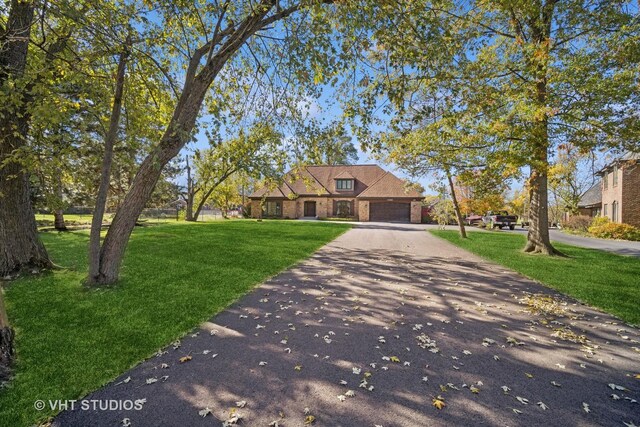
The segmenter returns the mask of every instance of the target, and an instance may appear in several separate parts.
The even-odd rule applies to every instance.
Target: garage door
[[[410,203],[394,202],[370,202],[370,221],[382,221],[405,222],[409,222],[410,218]]]

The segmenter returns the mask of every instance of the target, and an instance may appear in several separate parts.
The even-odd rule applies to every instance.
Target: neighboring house
[[[262,188],[250,195],[252,216],[256,218],[267,217],[293,218],[316,217],[320,218],[333,217],[343,217],[361,221],[371,221],[420,222],[422,194],[414,189],[406,188],[405,182],[376,165],[341,165],[337,166],[308,166],[298,171],[288,172],[282,184],[273,189]]]
[[[578,205],[579,214],[594,217],[601,215],[602,205],[602,181],[599,181],[586,191],[582,196]]]
[[[640,227],[640,153],[627,153],[595,173],[602,178],[600,183],[589,189],[583,196],[578,206],[581,213],[593,216],[599,215],[608,217],[613,222],[624,223]]]

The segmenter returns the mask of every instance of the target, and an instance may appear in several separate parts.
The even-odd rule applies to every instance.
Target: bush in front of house
[[[631,225],[622,223],[611,223],[607,217],[596,217],[592,224],[588,229],[589,233],[595,237],[601,238],[640,241],[640,229]]]
[[[592,223],[593,218],[589,216],[585,215],[574,215],[576,216],[571,216],[562,224],[565,229],[567,229],[576,231],[587,232]]]

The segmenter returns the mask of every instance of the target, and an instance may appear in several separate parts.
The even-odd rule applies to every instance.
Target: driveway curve
[[[174,345],[164,349],[85,399],[101,401],[138,401],[141,410],[77,410],[61,413],[53,422],[59,426],[210,426],[232,421],[247,426],[468,426],[489,425],[610,426],[640,425],[640,332],[613,317],[576,302],[500,266],[485,261],[428,234],[422,226],[394,224],[361,224],[327,245],[305,261],[271,279]]]

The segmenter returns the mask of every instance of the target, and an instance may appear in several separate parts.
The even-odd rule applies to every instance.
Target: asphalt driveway
[[[386,224],[363,224],[349,231],[304,262],[276,276],[181,340],[161,351],[85,399],[100,401],[136,402],[142,409],[84,410],[80,407],[60,414],[53,424],[61,426],[212,426],[228,421],[247,426],[422,426],[534,425],[565,426],[640,425],[640,333],[617,319],[580,304],[495,264],[488,263],[425,232],[423,226]]]

